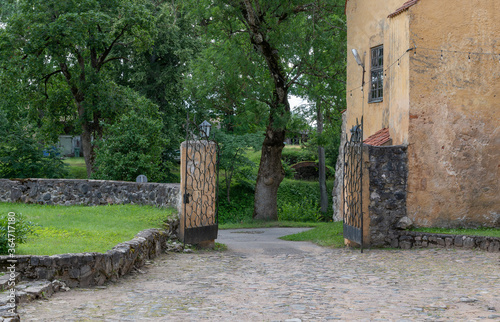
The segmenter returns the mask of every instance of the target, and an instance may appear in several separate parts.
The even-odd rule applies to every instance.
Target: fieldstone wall
[[[46,256],[25,255],[9,256],[0,256],[0,271],[7,271],[13,260],[17,261],[15,265],[17,273],[21,275],[22,279],[39,279],[51,281],[55,279],[62,281],[69,287],[84,287],[102,285],[108,281],[114,281],[128,273],[133,269],[143,266],[147,260],[155,257],[162,253],[167,247],[167,241],[172,233],[167,231],[156,229],[149,229],[141,232],[132,240],[116,245],[113,249],[104,253],[83,253]]]
[[[180,185],[176,184],[154,183],[141,183],[118,181],[96,180],[58,179],[0,179],[0,202],[15,202],[32,203],[52,205],[89,205],[87,206],[114,204],[129,204],[150,205],[158,207],[165,207],[169,206],[177,208],[180,199],[179,195]]]
[[[468,249],[478,249],[490,252],[500,252],[500,238],[496,237],[473,236],[459,235],[434,234],[421,232],[409,231],[403,231],[395,230],[390,232],[388,237],[391,247],[404,249],[434,247],[449,248],[453,247]]]
[[[374,246],[382,246],[389,243],[389,232],[396,228],[401,219],[406,217],[407,180],[408,176],[407,151],[407,146],[365,146],[368,150],[369,192],[369,206],[368,206],[370,222],[370,244]]]

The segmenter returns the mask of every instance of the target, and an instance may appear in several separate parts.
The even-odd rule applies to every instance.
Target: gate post
[[[217,191],[218,187],[217,164],[217,145],[214,141],[202,140],[185,141],[181,145],[181,210],[179,236],[182,242],[192,244],[197,244],[202,247],[213,247],[218,233],[217,204]]]

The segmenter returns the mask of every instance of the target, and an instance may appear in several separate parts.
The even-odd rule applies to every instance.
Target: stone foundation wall
[[[178,209],[180,184],[152,183],[141,183],[117,181],[98,180],[42,179],[17,179],[13,180],[5,179],[0,179],[0,202],[13,202],[32,203],[52,205],[89,205],[87,206],[114,204],[129,204],[150,205],[158,207],[165,207],[170,206]]]
[[[396,230],[389,233],[388,237],[391,247],[404,249],[434,247],[449,248],[453,247],[468,249],[478,249],[490,252],[500,252],[500,238],[496,237],[473,236],[459,235],[432,234],[428,233],[409,231],[398,231]]]
[[[369,194],[369,206],[368,206],[370,222],[370,244],[374,246],[382,246],[388,243],[387,237],[390,231],[395,228],[400,220],[406,216],[407,181],[408,173],[407,146],[368,146]]]
[[[65,282],[68,287],[84,287],[102,285],[108,281],[114,281],[128,273],[133,269],[143,266],[147,260],[156,257],[166,249],[168,240],[171,234],[167,231],[156,229],[149,229],[141,232],[132,240],[119,244],[105,253],[82,253],[45,256],[26,255],[8,256],[0,256],[0,271],[7,271],[13,260],[18,261],[15,263],[16,271],[21,274],[22,279],[41,279],[51,281],[55,279]]]

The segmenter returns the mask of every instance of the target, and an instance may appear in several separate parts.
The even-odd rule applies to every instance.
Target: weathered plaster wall
[[[411,44],[417,46],[417,53],[410,56],[410,107],[409,142],[408,215],[418,226],[477,226],[482,225],[500,227],[500,64],[499,60],[500,46],[500,0],[442,0],[438,1],[422,1],[409,9]],[[497,53],[494,57],[486,53]]]
[[[370,48],[384,44],[384,51],[389,47],[389,36],[392,32],[393,37],[404,39],[404,35],[400,36],[400,32],[404,34],[404,30],[400,30],[398,23],[391,27],[388,18],[388,8],[395,10],[402,5],[402,0],[350,0],[347,4],[346,10],[347,16],[347,47],[348,51],[347,60],[347,127],[348,131],[356,122],[356,118],[360,119],[364,115],[364,139],[381,129],[390,125],[389,108],[389,101],[386,96],[381,103],[368,103],[368,98],[370,87]],[[363,91],[359,88],[362,83],[362,67],[358,66],[351,52],[352,48],[356,49],[364,62],[366,71],[364,76],[365,84]],[[389,57],[384,53],[384,67],[389,65]],[[384,81],[384,87],[388,86],[386,77]],[[391,76],[396,77],[397,73]]]
[[[392,18],[388,18],[389,28],[385,49],[386,61],[383,67],[387,70],[384,76],[385,97],[383,98],[388,102],[389,120],[388,125],[393,145],[404,145],[408,144],[409,108],[409,60],[412,52],[408,51],[411,47],[410,43],[409,24],[409,16],[404,12]],[[383,127],[388,127],[386,122]]]

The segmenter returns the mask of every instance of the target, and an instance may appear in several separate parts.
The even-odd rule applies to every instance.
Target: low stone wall
[[[131,204],[150,205],[158,207],[173,207],[178,208],[180,184],[152,183],[141,183],[118,181],[96,180],[58,179],[0,179],[0,202],[13,202],[32,203],[52,205],[89,205],[87,206],[114,204]]]
[[[0,256],[0,271],[7,271],[13,260],[17,260],[15,267],[16,272],[21,274],[21,279],[41,279],[51,281],[55,279],[65,282],[68,287],[84,287],[102,285],[108,281],[114,281],[136,268],[143,266],[147,260],[155,257],[162,253],[167,247],[167,241],[172,233],[157,229],[149,229],[141,232],[132,240],[119,244],[105,253],[85,253],[54,255],[50,256],[20,255],[11,257],[7,256]]]
[[[459,235],[435,234],[411,231],[400,231],[394,230],[389,233],[388,238],[391,247],[405,249],[417,248],[436,247],[449,248],[453,247],[469,249],[478,249],[490,252],[500,252],[500,238],[496,237],[473,236]]]

